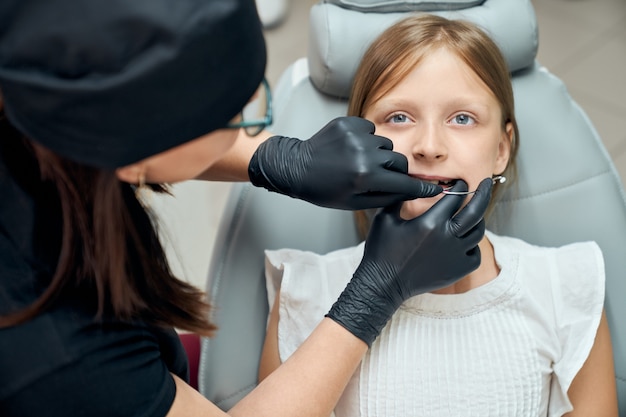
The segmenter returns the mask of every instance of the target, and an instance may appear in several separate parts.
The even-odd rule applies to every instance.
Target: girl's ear
[[[495,169],[494,174],[498,175],[504,172],[507,167],[509,162],[513,138],[514,132],[512,122],[506,123],[504,132],[502,134],[501,139],[499,144],[498,155],[496,161],[496,165]]]
[[[138,163],[133,164],[118,168],[115,171],[117,178],[121,181],[126,182],[130,184],[140,184],[142,180],[142,176],[145,172],[144,164]]]

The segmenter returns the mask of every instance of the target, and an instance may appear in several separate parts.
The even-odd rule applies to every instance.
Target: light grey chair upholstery
[[[575,241],[596,240],[604,252],[607,277],[607,310],[614,348],[621,415],[626,416],[626,232],[626,201],[623,186],[596,131],[585,114],[569,95],[564,84],[536,61],[538,37],[535,15],[529,0],[443,1],[387,1],[382,11],[379,0],[335,0],[316,4],[311,10],[309,55],[292,64],[282,76],[275,91],[275,123],[271,131],[302,138],[308,138],[334,117],[346,115],[346,99],[354,72],[361,56],[371,40],[395,21],[420,8],[451,18],[464,18],[478,23],[494,38],[501,48],[513,73],[516,110],[520,128],[519,178],[517,191],[505,195],[487,226],[496,233],[515,236],[539,245],[559,245]],[[255,387],[258,361],[263,341],[268,310],[263,272],[264,258],[263,250],[289,247],[312,250],[321,253],[358,243],[351,212],[321,208],[244,184],[237,184],[232,190],[212,256],[207,289],[215,309],[214,320],[220,328],[216,337],[202,341],[199,383],[201,393],[226,410]],[[401,12],[388,13],[397,6]]]

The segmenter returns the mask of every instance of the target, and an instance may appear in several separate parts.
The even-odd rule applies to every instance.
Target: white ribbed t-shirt
[[[600,248],[593,242],[576,243],[558,248],[537,247],[513,238],[497,236],[487,231],[487,235],[494,248],[496,261],[501,271],[496,279],[462,294],[424,294],[408,299],[394,315],[374,343],[349,383],[335,410],[336,417],[361,416],[498,417],[560,416],[572,409],[566,391],[590,352],[598,327],[604,302],[604,264]],[[294,352],[326,314],[351,277],[363,254],[363,243],[357,246],[322,255],[290,249],[266,252],[266,273],[270,306],[280,287],[278,338],[280,359],[284,361]]]

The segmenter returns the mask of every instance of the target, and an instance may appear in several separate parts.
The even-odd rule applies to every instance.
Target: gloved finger
[[[440,219],[451,219],[453,215],[457,212],[463,203],[465,196],[463,195],[458,195],[448,194],[442,198],[427,211],[419,217],[427,221],[432,221],[432,224],[438,224]],[[462,180],[458,180],[449,191],[460,192],[466,192],[468,189],[468,185]]]
[[[477,269],[480,265],[481,261],[481,252],[479,246],[475,246],[467,252],[467,264],[469,268],[468,274],[473,271]]]
[[[370,192],[359,194],[352,204],[352,208],[357,210],[373,208],[385,207],[391,204],[403,201],[403,195],[386,193]]]
[[[439,185],[423,181],[410,177],[409,177],[411,182],[414,187],[409,199],[420,198],[424,198],[433,197],[439,194],[443,191],[443,187]]]
[[[377,148],[383,150],[392,151],[393,147],[393,142],[389,139],[385,137],[373,134],[375,132],[370,132],[371,136],[365,139],[367,140],[371,143]],[[398,153],[393,152],[397,155]]]
[[[458,237],[464,236],[467,232],[480,222],[483,218],[491,198],[492,182],[491,178],[487,178],[482,180],[473,196],[466,206],[452,219],[451,226],[453,233]]]
[[[379,239],[381,234],[384,234],[386,229],[405,221],[401,218],[400,213],[402,202],[393,203],[383,207],[377,211],[374,217],[366,240],[375,239]]]
[[[466,247],[470,249],[478,245],[481,240],[483,239],[486,227],[484,219],[481,219],[478,224],[477,224],[465,234],[466,235],[461,236]]]
[[[371,200],[373,197],[378,195],[383,203],[379,206],[386,206],[394,202],[400,201],[411,200],[418,198],[424,198],[436,196],[441,193],[443,188],[439,185],[425,182],[401,172],[397,172],[390,170],[383,170],[375,173],[364,178],[360,188],[364,191],[359,194],[366,196]]]
[[[388,170],[389,170],[406,174],[408,173],[408,160],[405,155],[391,150],[382,151],[382,149],[379,153],[379,157],[384,161],[383,166]]]
[[[462,265],[465,270],[462,275],[466,275],[477,269],[480,265],[481,261],[481,254],[479,244],[482,239],[483,239],[485,230],[485,223],[483,219],[482,221],[463,237],[462,241],[466,249],[465,254],[462,260],[458,260]]]
[[[379,174],[374,178],[372,178],[372,182],[368,188],[372,191],[384,190],[387,193],[392,194],[397,196],[399,200],[410,200],[418,198],[426,198],[435,196],[441,193],[443,188],[439,185],[423,181],[400,172],[387,171]]]
[[[401,218],[400,213],[402,206],[402,201],[396,202],[386,205],[379,209],[374,217],[379,220],[385,217],[392,219],[394,222],[405,221]]]
[[[362,132],[372,134],[375,132],[375,127],[374,123],[366,119],[360,117],[354,116],[343,116],[335,119],[330,123],[336,123],[346,131],[358,132]]]

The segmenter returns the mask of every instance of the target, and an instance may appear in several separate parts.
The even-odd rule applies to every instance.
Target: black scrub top
[[[141,322],[123,322],[105,314],[101,319],[95,319],[94,295],[80,291],[66,294],[44,313],[21,325],[0,329],[0,417],[27,416],[126,416],[165,416],[171,407],[175,394],[175,385],[169,371],[188,381],[188,366],[185,351],[174,329],[157,328]],[[60,242],[60,212],[53,193],[37,185],[38,181],[26,177],[16,179],[10,159],[3,156],[4,146],[0,145],[0,315],[28,305],[38,297],[49,283],[56,264]]]

